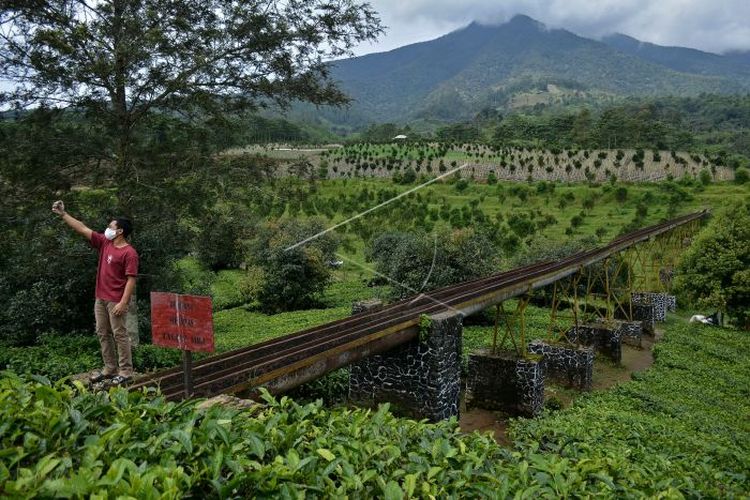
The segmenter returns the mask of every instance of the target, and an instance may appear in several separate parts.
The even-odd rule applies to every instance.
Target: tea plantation
[[[123,390],[95,394],[65,382],[53,384],[42,378],[24,379],[5,371],[0,377],[0,496],[14,498],[45,497],[225,498],[230,497],[308,497],[459,498],[463,497],[518,498],[585,496],[620,498],[743,497],[750,489],[750,403],[748,399],[750,346],[746,332],[689,325],[671,318],[663,341],[656,346],[654,367],[610,391],[582,396],[568,409],[548,413],[536,420],[517,420],[510,426],[515,445],[510,449],[501,447],[485,434],[460,435],[455,420],[435,425],[394,417],[385,406],[376,411],[323,407],[322,402],[301,405],[288,398],[266,398],[267,405],[244,411],[218,407],[200,410],[195,402],[166,403],[157,393],[129,394]]]

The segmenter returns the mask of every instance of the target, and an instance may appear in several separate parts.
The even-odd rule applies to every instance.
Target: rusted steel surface
[[[371,355],[415,339],[418,334],[419,317],[423,314],[432,315],[451,309],[469,315],[506,300],[558,281],[627,248],[670,231],[675,228],[706,216],[707,212],[703,211],[683,216],[621,236],[607,245],[590,251],[578,253],[554,262],[541,262],[488,277],[446,287],[400,301],[375,311],[362,313],[313,328],[207,358],[195,363],[193,373],[195,396],[210,396],[224,392],[230,393],[249,390],[263,386],[274,392],[282,392],[319,377],[330,371]],[[132,390],[148,386],[160,386],[163,393],[168,399],[180,399],[183,394],[181,368],[176,368],[155,373],[133,385]]]

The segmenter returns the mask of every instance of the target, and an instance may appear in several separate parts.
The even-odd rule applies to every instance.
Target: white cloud
[[[583,36],[598,38],[609,33],[620,32],[651,43],[689,47],[717,53],[735,49],[750,50],[750,0],[505,0],[500,2],[493,0],[371,0],[371,4],[380,14],[389,29],[377,44],[366,44],[357,48],[357,54],[388,50],[410,43],[432,39],[476,20],[485,23],[502,23],[516,14],[525,14],[552,27],[564,28]]]

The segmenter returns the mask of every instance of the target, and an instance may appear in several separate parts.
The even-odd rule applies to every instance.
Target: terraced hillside
[[[562,150],[558,149],[499,148],[478,144],[453,144],[435,143],[413,144],[375,144],[363,143],[323,151],[311,157],[328,178],[373,177],[389,177],[399,174],[404,175],[409,168],[417,175],[439,175],[466,164],[458,173],[461,177],[484,181],[493,176],[497,179],[524,181],[529,179],[568,182],[589,181],[602,182],[614,178],[626,181],[643,182],[690,176],[696,177],[705,169],[714,181],[733,180],[733,170],[716,164],[716,160],[705,155],[684,152],[623,149]]]

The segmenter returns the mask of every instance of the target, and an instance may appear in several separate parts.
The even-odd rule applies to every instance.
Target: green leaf
[[[389,481],[384,488],[383,493],[385,500],[402,500],[404,497],[404,493],[400,486],[394,481]]]
[[[61,460],[60,458],[55,458],[55,454],[50,454],[45,456],[36,464],[35,471],[35,475],[40,479],[45,477],[60,464]]]
[[[414,474],[407,474],[404,478],[403,482],[405,491],[407,497],[413,497],[416,486],[417,476]]]

